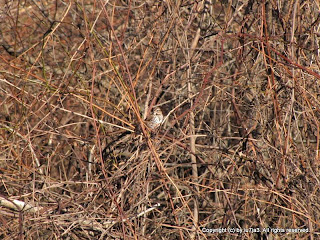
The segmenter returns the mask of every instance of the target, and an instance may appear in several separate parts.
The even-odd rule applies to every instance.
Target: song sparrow
[[[163,121],[163,115],[161,109],[158,107],[156,107],[152,114],[150,119],[146,121],[147,126],[152,130],[153,130],[159,127]]]

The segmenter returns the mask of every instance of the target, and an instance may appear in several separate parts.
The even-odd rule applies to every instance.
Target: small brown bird
[[[156,107],[151,116],[150,120],[147,120],[146,123],[148,127],[152,130],[153,130],[159,127],[163,121],[163,115],[161,109],[158,107]]]

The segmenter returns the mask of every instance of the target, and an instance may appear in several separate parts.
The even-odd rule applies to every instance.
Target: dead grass
[[[2,1],[0,3],[0,91],[0,238],[5,239],[301,239],[318,239],[320,226],[319,217],[320,112],[319,63],[319,4],[314,1],[218,1],[54,1]],[[159,106],[167,117],[160,129],[151,132],[143,122],[155,106]],[[289,229],[308,230],[300,233],[290,233]],[[206,229],[217,230],[221,233],[207,233]],[[240,234],[231,230],[248,230]],[[277,228],[286,232],[275,233]]]

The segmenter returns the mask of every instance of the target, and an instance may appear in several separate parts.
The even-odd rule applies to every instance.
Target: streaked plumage
[[[146,121],[148,127],[153,130],[159,127],[163,121],[163,115],[161,109],[158,107],[156,107],[151,116],[150,120]]]

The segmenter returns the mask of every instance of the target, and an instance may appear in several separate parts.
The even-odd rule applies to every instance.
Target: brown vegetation
[[[0,238],[5,239],[272,239],[295,238],[316,239],[319,234],[320,182],[320,132],[319,13],[320,7],[318,1],[225,1],[150,1],[93,0],[89,1],[12,1],[0,0]],[[166,118],[158,129],[148,129],[144,120],[159,106]],[[221,229],[222,233],[208,233],[205,229]],[[301,233],[288,233],[289,229],[308,230]],[[277,227],[288,232],[276,233],[270,232]],[[227,232],[232,229],[249,231],[240,233]],[[259,230],[267,232],[253,233],[253,228]]]

